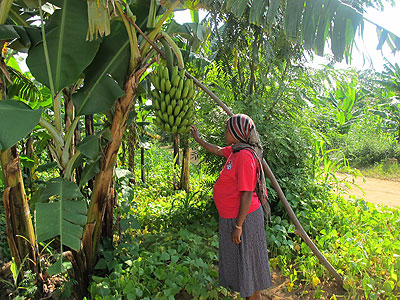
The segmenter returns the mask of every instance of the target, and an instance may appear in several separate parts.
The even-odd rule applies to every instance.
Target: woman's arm
[[[222,148],[213,144],[211,144],[200,138],[199,135],[198,129],[193,125],[192,124],[190,130],[193,137],[199,144],[209,152],[211,153],[219,156],[223,156],[222,152],[221,151]]]
[[[241,195],[239,213],[236,221],[236,225],[233,230],[232,233],[232,241],[236,244],[240,244],[241,242],[242,226],[250,208],[252,200],[252,197],[253,191],[243,191]]]

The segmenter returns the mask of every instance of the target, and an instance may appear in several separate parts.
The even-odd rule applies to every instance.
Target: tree
[[[371,110],[373,113],[382,117],[385,128],[387,132],[393,133],[397,133],[397,142],[400,143],[400,68],[397,63],[393,65],[389,61],[385,65],[385,70],[382,75],[382,79],[378,81],[382,86],[386,88],[389,93],[388,97],[384,101],[384,102],[378,105],[378,109],[373,109]]]

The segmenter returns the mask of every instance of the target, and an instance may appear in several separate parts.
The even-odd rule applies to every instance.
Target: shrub
[[[367,167],[383,161],[389,158],[395,158],[400,159],[400,145],[394,140],[393,136],[387,133],[383,132],[380,128],[376,126],[376,122],[375,118],[366,118],[359,123],[353,125],[347,135],[336,135],[334,142],[334,147],[340,148],[343,152],[346,158],[349,160],[350,164],[356,167]]]

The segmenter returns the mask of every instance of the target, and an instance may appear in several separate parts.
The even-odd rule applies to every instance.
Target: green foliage
[[[113,251],[103,251],[104,260],[99,260],[98,269],[107,268],[111,273],[106,277],[93,276],[93,281],[89,288],[92,299],[113,299],[117,298],[140,299],[175,299],[176,295],[185,291],[196,298],[211,299],[219,299],[218,274],[214,266],[217,259],[217,249],[218,245],[216,223],[200,224],[192,225],[180,230],[176,227],[172,229],[153,234],[138,235],[129,243],[122,243]]]
[[[5,232],[6,232],[6,220],[4,210],[3,203],[1,200],[0,209],[0,256],[0,260],[5,261],[9,261],[11,257],[10,256],[10,252]],[[2,190],[0,187],[0,197],[2,200]]]
[[[47,203],[42,202],[36,203],[36,232],[38,241],[43,242],[56,237],[60,235],[60,242],[61,246],[60,250],[61,254],[63,245],[67,246],[77,251],[80,249],[83,227],[86,223],[87,204],[82,200],[83,196],[75,183],[64,180],[59,177],[48,182],[46,186],[40,192],[39,201],[46,201]],[[64,271],[61,257],[48,271],[49,274],[59,273]]]
[[[12,146],[31,132],[34,127],[36,126],[39,121],[42,111],[41,109],[37,110],[33,110],[28,106],[21,102],[13,100],[4,100],[0,102],[0,150],[4,151]],[[15,120],[21,120],[22,118],[25,122],[18,122]]]
[[[7,299],[21,300],[30,298],[32,299],[36,296],[38,291],[38,287],[33,283],[35,280],[35,274],[31,273],[33,272],[29,270],[23,273],[23,277],[20,282],[16,282],[0,279],[0,281],[3,285],[0,295],[8,298]],[[12,269],[14,269],[12,272],[12,276],[14,276],[14,272],[19,272],[16,269],[16,265],[14,261],[12,261]]]
[[[46,36],[46,45],[42,42],[30,49],[27,59],[27,64],[34,77],[39,81],[51,89],[54,94],[69,85],[74,84],[82,72],[89,64],[93,59],[99,47],[100,40],[89,42],[86,41],[86,36],[88,25],[87,12],[87,7],[86,3],[78,0],[68,0],[64,1],[55,1],[61,9],[54,12],[49,19],[45,26]],[[48,51],[49,62],[46,58],[44,51]],[[47,74],[50,69],[51,74]]]
[[[172,152],[154,147],[150,150],[146,152],[146,169],[147,177],[145,186],[141,185],[131,186],[127,180],[131,175],[125,175],[125,182],[117,188],[120,196],[129,201],[121,203],[121,216],[125,216],[125,214],[133,214],[138,218],[140,224],[146,224],[149,230],[157,230],[172,226],[172,227],[183,226],[196,222],[198,218],[215,218],[217,213],[209,210],[213,206],[212,195],[212,185],[216,179],[215,175],[209,175],[204,166],[191,166],[191,172],[193,180],[191,180],[191,190],[188,192],[181,190],[173,190],[173,178],[174,174],[173,157]],[[123,178],[121,177],[118,180],[119,184]]]
[[[111,27],[112,31],[110,35],[104,38],[96,55],[93,61],[85,71],[85,85],[81,88],[73,99],[78,115],[84,115],[107,111],[113,106],[118,97],[123,95],[122,87],[125,79],[123,75],[127,72],[129,57],[129,40],[126,34],[126,30],[122,23],[118,21],[112,23]],[[109,76],[110,73],[113,77]]]
[[[351,2],[352,6],[339,2],[313,1],[299,1],[291,0],[282,2],[278,0],[269,1],[267,6],[265,1],[261,0],[250,1],[244,0],[237,1],[231,0],[221,1],[207,0],[203,2],[214,10],[219,11],[222,3],[224,11],[238,19],[243,20],[249,24],[254,24],[261,27],[267,31],[279,21],[283,20],[286,38],[292,42],[300,44],[306,49],[314,51],[317,55],[323,55],[326,41],[330,39],[331,49],[336,58],[342,59],[344,55],[347,59],[351,54],[352,47],[356,29],[363,24],[363,17],[357,10],[362,11],[362,7],[377,3],[377,7],[381,5],[381,1],[360,2],[356,1]],[[380,47],[386,42],[394,49],[399,45],[392,46],[400,38],[391,33],[389,35],[387,30],[381,28]]]
[[[392,159],[387,159],[386,161],[378,163],[375,163],[374,165],[364,168],[360,168],[360,170],[363,176],[382,179],[391,180],[398,180],[399,177],[400,179],[400,166],[397,160],[396,161]]]
[[[395,158],[400,159],[400,149],[398,145],[391,134],[384,132],[379,126],[379,118],[371,116],[353,125],[347,135],[337,135],[333,144],[342,150],[344,155],[352,165],[358,167],[364,167],[371,166],[377,163],[384,161],[389,158]]]
[[[192,183],[194,191],[193,201],[187,201],[193,193],[173,192],[168,162],[154,157],[171,157],[167,150],[153,149],[146,153],[150,163],[146,165],[148,175],[149,185],[128,186],[129,172],[119,171],[117,184],[121,202],[119,214],[122,220],[134,217],[140,222],[141,230],[135,229],[134,222],[120,233],[120,244],[113,247],[105,246],[102,251],[102,258],[96,268],[98,273],[94,276],[90,288],[91,298],[96,299],[128,298],[139,299],[170,299],[188,293],[196,298],[213,299],[233,296],[217,286],[217,222],[214,205],[205,205],[212,203],[210,192],[215,176],[205,179],[202,174],[204,166],[192,170]],[[348,293],[349,300],[365,295],[373,299],[375,294],[380,296],[376,299],[395,299],[400,295],[398,275],[400,271],[400,263],[397,257],[400,253],[399,234],[399,221],[400,213],[399,209],[378,208],[359,199],[354,199],[349,202],[331,192],[325,187],[295,180],[296,190],[302,190],[301,196],[287,193],[287,197],[296,204],[295,211],[304,228],[327,258],[343,277]],[[289,288],[295,290],[302,284],[304,291],[315,290],[315,294],[324,297],[326,293],[321,285],[332,279],[307,246],[294,232],[294,226],[286,219],[275,214],[266,230],[266,234],[271,266],[280,268],[282,274],[290,279]],[[209,191],[198,197],[197,187]]]
[[[180,294],[188,293],[196,298],[217,299],[228,291],[218,287],[218,273],[215,268],[218,250],[217,219],[214,212],[209,211],[212,206],[210,182],[215,179],[208,176],[201,167],[191,169],[195,179],[191,182],[193,191],[173,191],[172,178],[173,161],[171,152],[155,147],[146,152],[147,185],[132,186],[128,180],[133,176],[128,170],[116,169],[116,189],[120,199],[119,211],[121,230],[119,244],[113,248],[110,244],[102,249],[102,257],[96,266],[97,272],[89,288],[92,299],[113,299],[117,297],[137,299],[171,299]]]
[[[383,207],[376,207],[359,199],[354,199],[348,202],[341,197],[334,194],[321,193],[318,206],[311,206],[306,202],[301,211],[297,211],[298,218],[310,236],[314,239],[317,246],[334,267],[343,277],[348,299],[358,299],[362,294],[365,298],[378,299],[396,299],[400,294],[397,275],[400,270],[400,262],[397,257],[400,250],[400,243],[397,242],[399,226],[398,221],[400,210]],[[327,272],[305,244],[296,236],[290,234],[290,226],[279,227],[282,220],[274,219],[271,228],[267,229],[267,236],[269,243],[269,248],[276,256],[271,258],[270,262],[273,267],[279,267],[282,274],[291,278],[291,288],[296,288],[300,285],[307,288],[313,286],[318,288],[320,281],[324,282],[330,278]],[[292,240],[287,241],[290,235]],[[268,236],[273,235],[272,240]]]
[[[41,93],[38,87],[25,75],[21,71],[15,58],[11,56],[10,57],[7,62],[7,69],[10,74],[10,77],[12,81],[12,85],[8,83],[7,95],[11,98],[17,97],[21,99],[28,99],[33,102],[33,99],[38,99],[39,101],[42,97]]]

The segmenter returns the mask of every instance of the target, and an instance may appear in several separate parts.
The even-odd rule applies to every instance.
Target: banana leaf
[[[41,109],[33,110],[27,105],[22,102],[14,100],[8,99],[0,101],[0,150],[4,151],[12,146],[31,132],[38,123],[41,116],[42,111]],[[23,120],[23,122],[17,121],[18,120]]]
[[[86,37],[88,26],[87,5],[85,1],[77,0],[66,0],[62,1],[50,1],[61,8],[56,10],[49,20],[45,27],[47,47],[51,74],[48,74],[47,64],[44,52],[44,43],[42,42],[31,48],[30,48],[27,59],[27,64],[34,77],[40,82],[57,92],[64,88],[76,82],[82,72],[92,61],[98,50],[101,39],[90,42],[86,41]]]

